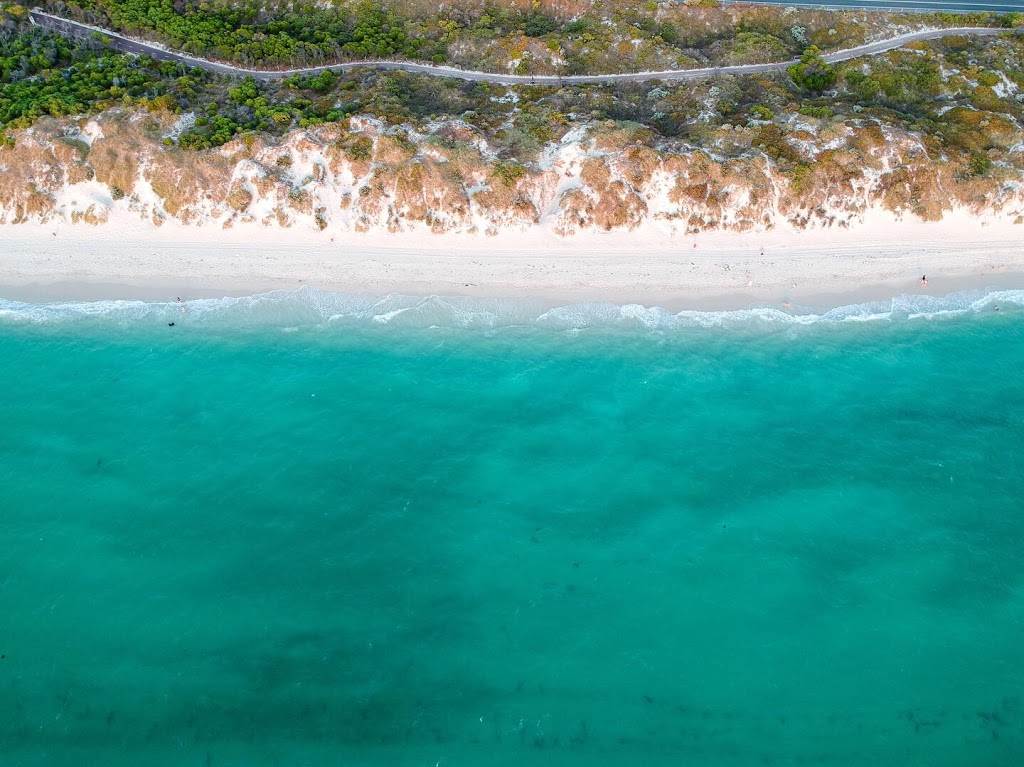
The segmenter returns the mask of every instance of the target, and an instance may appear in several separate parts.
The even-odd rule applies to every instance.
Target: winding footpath
[[[690,81],[725,75],[747,75],[781,71],[798,62],[793,60],[763,64],[740,65],[692,69],[592,75],[514,75],[465,70],[454,67],[399,61],[365,60],[297,69],[257,70],[212,61],[169,50],[157,45],[128,38],[111,31],[62,18],[33,9],[30,15],[33,23],[68,36],[87,37],[101,34],[109,48],[126,53],[147,55],[159,61],[177,62],[218,74],[253,77],[260,80],[278,79],[298,74],[313,74],[327,70],[344,71],[360,68],[372,68],[380,70],[398,70],[412,73],[507,85],[526,84],[576,85],[583,84],[610,84],[618,82],[669,81]],[[882,53],[899,48],[910,42],[928,40],[955,35],[991,36],[1014,31],[1002,28],[962,27],[958,28],[924,30],[905,34],[860,46],[823,55],[825,62],[833,63]]]

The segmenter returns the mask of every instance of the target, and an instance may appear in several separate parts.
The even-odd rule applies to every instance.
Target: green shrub
[[[529,37],[541,37],[554,31],[557,27],[556,22],[550,17],[545,14],[538,11],[532,11],[524,16],[522,22],[522,26],[524,34]]]
[[[809,117],[820,119],[827,119],[833,117],[835,113],[831,108],[824,106],[805,105],[800,107],[799,114]]]
[[[799,87],[812,92],[819,92],[834,85],[837,79],[836,71],[822,58],[818,49],[812,46],[801,57],[800,62],[788,68],[788,72],[795,84]]]
[[[991,161],[986,155],[976,154],[970,157],[968,165],[968,172],[973,176],[979,177],[987,175],[991,169],[992,165]]]
[[[513,161],[506,161],[495,164],[493,171],[493,175],[507,186],[511,186],[522,177],[526,175],[527,171],[520,163]]]

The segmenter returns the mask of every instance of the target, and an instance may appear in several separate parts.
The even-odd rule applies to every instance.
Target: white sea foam
[[[353,325],[440,328],[493,329],[531,326],[554,331],[576,331],[597,328],[635,329],[665,332],[688,328],[776,328],[822,324],[906,321],[1024,309],[1024,290],[968,291],[943,296],[901,295],[890,300],[841,306],[821,312],[797,307],[786,311],[766,305],[727,311],[686,310],[675,313],[660,307],[604,302],[589,302],[550,307],[540,300],[462,297],[351,294],[323,291],[306,287],[291,291],[276,291],[249,296],[191,300],[182,303],[123,300],[80,302],[29,303],[0,299],[0,324],[57,324],[89,321],[110,325],[128,325],[173,323],[177,326],[297,329],[303,327],[339,328]]]

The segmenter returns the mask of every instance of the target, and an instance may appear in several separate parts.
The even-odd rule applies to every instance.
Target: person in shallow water
[[[920,283],[923,287],[928,285],[928,281],[927,280],[926,275],[922,275],[921,280],[920,278]]]

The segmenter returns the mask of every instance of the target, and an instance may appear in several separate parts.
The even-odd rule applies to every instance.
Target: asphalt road
[[[943,11],[952,13],[978,11],[984,11],[998,13],[1009,13],[1024,10],[1024,0],[826,0],[826,2],[813,2],[813,0],[755,0],[758,5],[775,5],[812,8],[847,9],[864,9],[903,12]]]
[[[699,80],[722,75],[742,75],[781,71],[792,65],[794,61],[694,69],[612,74],[560,76],[550,75],[517,75],[479,72],[444,66],[408,62],[368,60],[307,68],[269,71],[249,69],[211,61],[164,49],[159,46],[132,40],[113,32],[82,24],[38,11],[32,10],[31,16],[34,23],[65,35],[87,37],[99,33],[109,40],[108,47],[124,53],[147,55],[159,61],[174,61],[215,73],[252,77],[262,80],[278,79],[298,74],[314,74],[325,70],[344,71],[359,68],[372,68],[382,70],[398,70],[426,75],[500,84],[545,84],[562,85],[585,84],[609,84],[617,82],[639,82],[655,80],[682,81]],[[951,35],[995,35],[1009,31],[999,28],[965,27],[922,31],[896,36],[889,39],[824,55],[826,62],[837,62],[881,53],[901,47],[909,42],[934,39]]]

